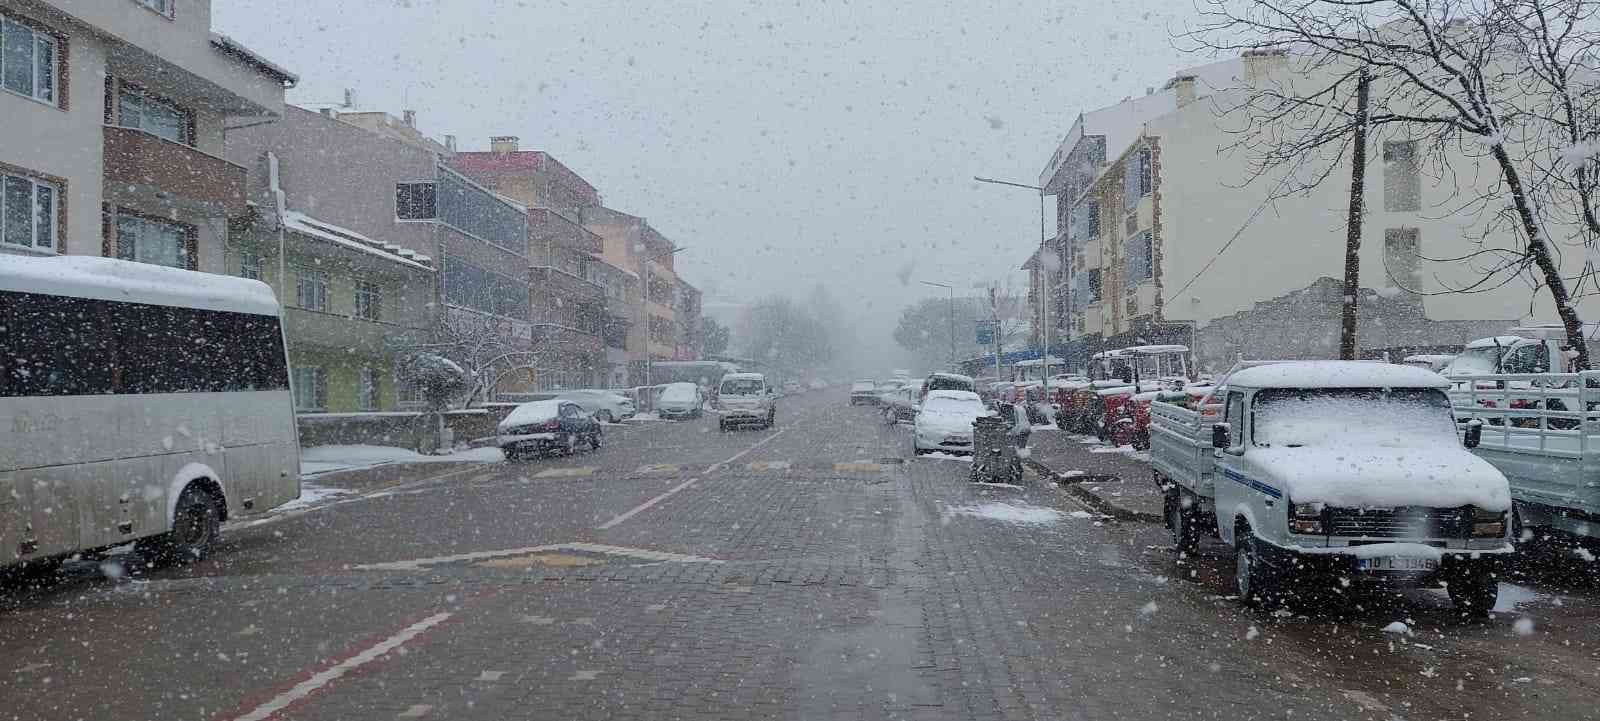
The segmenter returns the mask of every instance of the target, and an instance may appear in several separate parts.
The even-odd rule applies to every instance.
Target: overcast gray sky
[[[1027,191],[975,184],[974,174],[1032,183],[1077,114],[1159,86],[1178,68],[1204,60],[1182,56],[1167,38],[1193,14],[1190,3],[1156,0],[820,2],[429,0],[214,0],[214,27],[297,72],[302,80],[288,99],[303,104],[336,100],[350,86],[362,110],[416,109],[424,133],[458,135],[464,149],[486,149],[489,135],[519,135],[523,148],[549,151],[600,189],[607,205],[645,218],[686,249],[678,262],[685,278],[703,288],[746,296],[787,291],[799,298],[820,281],[859,315],[866,334],[891,328],[901,306],[935,289],[916,284],[922,278],[965,286],[1008,276],[1025,283],[1017,270],[1039,238],[1038,198]]]

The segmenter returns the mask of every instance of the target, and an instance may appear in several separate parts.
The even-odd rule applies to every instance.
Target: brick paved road
[[[0,595],[0,719],[653,719],[816,718],[1265,719],[1585,718],[1594,716],[1596,649],[1544,631],[1519,637],[1510,617],[1464,626],[1424,598],[1304,617],[1242,610],[1224,599],[1227,555],[1213,549],[1181,564],[1164,550],[1160,528],[1098,519],[1053,486],[973,487],[961,461],[909,459],[908,437],[835,393],[787,399],[776,430],[718,433],[713,419],[618,428],[599,452],[530,463],[487,466],[231,532],[223,551],[195,568],[141,570],[113,579],[86,563],[36,589],[13,586]],[[1572,629],[1595,618],[1593,602],[1572,596],[1552,627]],[[1397,615],[1417,616],[1420,635],[1392,642],[1377,630]]]

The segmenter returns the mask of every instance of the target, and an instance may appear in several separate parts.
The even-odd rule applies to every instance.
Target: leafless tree
[[[543,363],[563,350],[560,344],[552,340],[538,338],[520,339],[513,333],[510,321],[499,317],[465,311],[446,312],[434,328],[431,340],[405,349],[410,353],[431,353],[447,358],[461,367],[470,379],[464,397],[459,399],[465,408],[486,399],[508,377],[518,372],[539,371]]]
[[[1446,202],[1450,212],[1479,213],[1484,233],[1466,253],[1427,261],[1468,264],[1480,279],[1445,292],[1483,292],[1523,278],[1548,292],[1581,369],[1590,367],[1574,296],[1586,277],[1568,278],[1561,273],[1561,244],[1593,245],[1597,230],[1592,205],[1596,182],[1593,112],[1596,88],[1590,64],[1594,42],[1588,27],[1598,0],[1202,0],[1202,23],[1183,36],[1205,49],[1281,61],[1284,71],[1247,80],[1248,89],[1217,107],[1226,116],[1240,119],[1237,146],[1253,157],[1249,181],[1277,178],[1268,200],[1306,191],[1320,184],[1342,165],[1359,119],[1354,106],[1354,86],[1363,70],[1373,77],[1369,128],[1381,138],[1386,131],[1418,141],[1419,155],[1458,193]],[[1487,188],[1470,177],[1459,183],[1451,157],[1481,160],[1494,171]],[[1486,240],[1498,230],[1517,240],[1510,248]]]

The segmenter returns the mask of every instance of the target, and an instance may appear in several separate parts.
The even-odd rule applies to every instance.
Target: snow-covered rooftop
[[[1411,366],[1369,361],[1290,361],[1247,368],[1230,375],[1227,380],[1228,385],[1256,388],[1448,388],[1451,382],[1437,373]]]
[[[351,230],[319,220],[298,211],[286,210],[283,214],[283,221],[286,229],[299,234],[333,243],[394,262],[426,271],[433,271],[431,257],[397,246],[373,239]]]
[[[0,290],[264,315],[277,315],[280,308],[271,288],[260,281],[209,273],[204,273],[124,260],[89,256],[27,257],[8,255],[0,257]]]

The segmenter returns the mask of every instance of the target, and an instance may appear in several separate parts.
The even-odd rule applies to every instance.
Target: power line
[[[1176,300],[1219,260],[1222,254],[1234,243],[1259,215],[1273,200],[1277,193],[1306,160],[1303,155],[1299,162],[1285,174],[1276,187],[1262,201],[1233,235],[1196,274],[1183,286],[1167,299],[1167,303]]]

